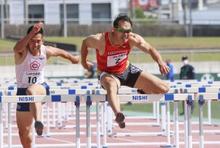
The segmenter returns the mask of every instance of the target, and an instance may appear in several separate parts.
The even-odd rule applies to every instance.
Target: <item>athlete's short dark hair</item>
[[[121,20],[129,22],[131,25],[132,27],[133,24],[130,18],[130,17],[125,14],[119,14],[115,19],[113,23],[113,27],[116,28],[118,28],[119,24],[119,20],[120,22]]]

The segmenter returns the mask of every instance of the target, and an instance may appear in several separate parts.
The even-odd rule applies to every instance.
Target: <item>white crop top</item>
[[[24,60],[21,64],[17,64],[16,67],[16,73],[17,87],[20,88],[26,88],[32,84],[40,84],[44,82],[44,71],[47,60],[46,53],[46,46],[42,45],[41,46],[40,51],[40,55],[38,56],[33,56],[28,50],[28,52]]]

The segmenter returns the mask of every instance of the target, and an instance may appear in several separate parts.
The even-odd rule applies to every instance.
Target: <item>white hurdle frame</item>
[[[25,95],[23,96],[1,96],[1,103],[9,103],[26,102],[30,102],[28,103],[35,102],[57,102],[61,101],[61,100],[66,102],[70,101],[74,101],[78,100],[75,98],[80,97],[80,103],[81,101],[83,102],[88,101],[88,98],[91,97],[90,99],[93,101],[97,102],[105,102],[106,98],[106,95],[60,95],[42,96],[31,96]],[[157,99],[157,101],[163,99],[164,97],[164,95],[157,95],[151,94],[153,95],[119,95],[120,99],[127,102],[127,101],[131,101],[136,102],[134,101],[141,102],[154,102],[156,97]],[[87,125],[87,147],[91,147],[91,133],[90,124],[88,123],[89,119],[87,121],[88,124]],[[76,146],[78,148],[79,146],[80,141],[78,136],[75,137],[77,138],[76,141],[77,141]],[[79,123],[79,116],[76,116],[77,123]],[[78,135],[80,129],[79,129],[77,130],[76,131],[76,135]],[[0,116],[2,116],[2,112],[1,114]],[[106,133],[103,134],[106,135]]]
[[[210,93],[204,92],[206,93],[198,93],[198,95],[191,94],[187,93],[183,94],[176,94],[154,95],[156,94],[148,95],[138,95],[140,94],[132,95],[118,95],[122,102],[127,102],[132,101],[130,102],[147,103],[151,103],[155,101],[155,100],[159,101],[160,100],[167,102],[184,101],[189,101],[189,99],[193,100],[197,100],[201,99],[200,96],[203,96],[203,99],[207,101],[210,100],[219,100],[220,98],[220,93]],[[52,100],[50,100],[53,95],[52,95],[50,96],[0,96],[0,130],[3,132],[2,113],[2,106],[1,101],[2,103],[4,102],[8,103],[8,110],[10,107],[10,103],[23,102],[53,102],[53,98]],[[106,98],[105,94],[91,95],[87,94],[89,95],[60,95],[60,100],[68,102],[76,102],[76,96],[80,100],[80,104],[82,101],[83,103],[87,102],[89,97],[90,97],[90,101],[94,101],[98,104],[99,101],[103,102],[107,99]],[[191,148],[192,146],[191,121],[191,116],[190,118],[191,111],[191,107],[188,105],[184,105],[186,106],[185,110],[186,116],[185,114],[186,120],[186,126],[187,124],[185,131],[186,134],[185,139],[186,146],[184,147]],[[199,122],[200,126],[200,147],[203,148],[204,146],[204,137],[202,127],[202,115],[201,113],[201,118]],[[91,141],[91,132],[89,120],[88,118],[88,125],[86,133],[87,133],[87,147],[91,147],[92,146]],[[79,140],[77,136],[76,142],[77,140],[76,147],[80,146],[80,139]],[[178,139],[176,139],[175,142],[176,147],[178,147]],[[10,117],[8,121],[9,131],[10,129]],[[55,101],[59,100],[55,94]],[[169,128],[168,126],[167,130],[168,128],[167,134],[170,134]],[[0,146],[3,145],[3,141],[2,139],[1,141]],[[79,114],[77,117],[76,115],[76,120],[80,119],[79,118]],[[75,131],[77,132],[78,134],[80,130],[80,126],[79,129]],[[170,140],[169,138],[167,144],[170,145]],[[1,134],[0,132],[0,136],[4,136],[2,132]],[[88,116],[90,112],[88,107]],[[8,145],[11,146],[9,141]],[[177,134],[176,138],[179,137]],[[99,146],[99,141],[97,143]],[[76,107],[76,111],[77,113],[77,109]],[[178,120],[177,118],[177,122],[178,124]],[[177,128],[175,130],[179,128],[177,126]],[[168,136],[170,139],[170,135]],[[0,137],[0,138],[3,139],[2,137]],[[98,118],[97,121],[99,121]],[[212,90],[214,89],[213,87]],[[201,108],[202,110],[202,105]]]

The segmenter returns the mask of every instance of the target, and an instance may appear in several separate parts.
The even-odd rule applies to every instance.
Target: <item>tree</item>
[[[140,8],[135,8],[135,18],[146,18],[146,17],[143,10]]]

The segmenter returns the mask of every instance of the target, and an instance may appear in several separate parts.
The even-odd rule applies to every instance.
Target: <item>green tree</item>
[[[135,8],[135,17],[138,18],[146,18],[146,17],[143,10],[140,8]]]

